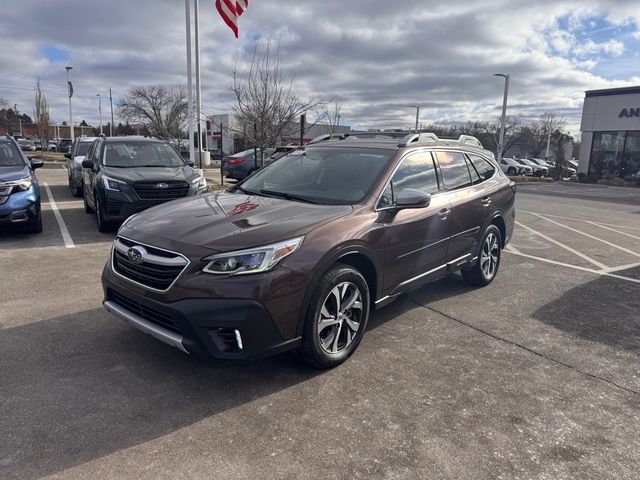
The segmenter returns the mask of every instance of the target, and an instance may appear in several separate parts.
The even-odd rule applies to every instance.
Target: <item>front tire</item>
[[[502,242],[500,230],[494,224],[488,226],[483,235],[478,256],[478,260],[472,268],[461,272],[463,277],[468,283],[478,286],[484,286],[490,284],[497,274],[500,265]]]
[[[42,232],[43,230],[42,220],[41,215],[36,222],[31,223],[27,224],[26,228],[28,233],[37,234]]]
[[[313,291],[305,319],[301,351],[303,358],[316,368],[332,368],[341,364],[356,350],[365,332],[370,310],[370,297],[367,282],[359,271],[347,265],[335,265],[323,275]]]
[[[516,170],[512,167],[511,167],[507,169],[507,174],[511,176],[515,176],[517,174]]]
[[[98,195],[96,192],[95,196],[96,214],[96,219],[97,223],[98,231],[102,233],[107,233],[112,231],[113,227],[111,223],[104,220],[104,215],[102,211],[102,208],[99,201]]]

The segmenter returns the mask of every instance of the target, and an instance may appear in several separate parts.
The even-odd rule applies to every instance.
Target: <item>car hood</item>
[[[0,182],[4,182],[18,180],[30,176],[30,169],[25,165],[18,166],[0,166]]]
[[[186,166],[180,167],[139,167],[125,168],[103,167],[102,172],[109,177],[126,182],[130,184],[142,181],[190,180],[198,175],[192,167]]]
[[[178,200],[154,207],[138,214],[125,224],[120,233],[133,239],[153,241],[153,237],[160,237],[173,242],[195,245],[217,251],[228,251],[259,246],[283,240],[303,234],[324,223],[347,214],[353,211],[352,206],[318,205],[267,197],[226,192],[217,192]],[[136,238],[136,232],[142,233],[144,238]]]

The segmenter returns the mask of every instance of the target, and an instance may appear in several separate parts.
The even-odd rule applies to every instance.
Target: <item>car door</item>
[[[448,263],[458,259],[468,254],[475,255],[482,233],[483,218],[480,214],[483,203],[489,201],[486,197],[482,183],[466,156],[463,152],[455,151],[436,151],[436,157],[444,189],[447,193],[451,206],[451,236],[446,257]]]
[[[385,257],[384,292],[389,293],[405,284],[409,287],[413,280],[419,280],[426,273],[443,265],[445,259],[450,231],[449,210],[449,202],[439,191],[437,173],[432,155],[428,150],[412,152],[403,158],[384,190],[378,205],[378,209],[387,211],[384,222],[385,228]],[[399,192],[407,187],[419,190],[432,195],[429,207],[421,208],[396,210],[394,206],[395,198]]]

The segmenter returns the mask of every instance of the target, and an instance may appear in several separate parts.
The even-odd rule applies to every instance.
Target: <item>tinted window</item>
[[[464,154],[457,152],[437,152],[437,158],[442,173],[444,189],[452,190],[469,186],[471,185],[471,178]]]
[[[75,155],[78,156],[85,156],[89,150],[92,144],[93,143],[87,142],[79,142],[76,149]]]
[[[24,166],[25,164],[24,160],[20,152],[13,142],[0,142],[0,166]]]
[[[491,163],[485,159],[477,155],[468,155],[470,161],[480,177],[482,181],[486,180],[492,177],[494,173],[495,169]]]
[[[431,194],[438,193],[438,184],[436,172],[432,157],[429,152],[416,152],[404,158],[381,196],[378,206],[383,207],[395,204],[395,200],[398,193],[402,190],[408,188],[419,190]]]

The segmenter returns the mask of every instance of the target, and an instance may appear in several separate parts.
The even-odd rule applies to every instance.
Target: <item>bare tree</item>
[[[321,111],[322,115],[322,119],[328,123],[329,127],[329,133],[331,134],[335,133],[337,125],[339,125],[341,109],[341,104],[336,101],[332,101],[322,105]]]
[[[465,134],[474,136],[479,139],[482,144],[487,150],[496,151],[499,140],[500,125],[500,121],[493,122],[481,121],[469,122],[457,129],[459,134]],[[508,156],[509,151],[513,148],[521,144],[523,136],[523,125],[518,116],[507,116],[505,120],[503,156]]]
[[[34,120],[38,137],[43,141],[42,145],[47,145],[49,138],[49,131],[50,115],[48,103],[45,95],[41,88],[40,76],[36,74],[36,90],[34,96]]]
[[[236,99],[236,104],[233,108],[237,121],[236,131],[243,133],[250,142],[254,144],[263,152],[266,148],[274,146],[281,142],[282,136],[295,136],[298,118],[301,114],[318,106],[320,102],[297,95],[293,87],[293,77],[284,75],[280,58],[279,46],[272,52],[271,40],[267,40],[263,53],[258,53],[258,45],[255,46],[250,67],[242,72],[235,69],[232,74],[232,91]]]
[[[118,106],[119,115],[128,122],[142,126],[154,136],[169,140],[183,138],[187,117],[187,95],[185,86],[170,87],[159,85],[132,86],[126,95],[120,102]]]
[[[566,125],[566,118],[557,115],[553,112],[547,111],[542,114],[540,119],[525,126],[523,146],[532,156],[542,158],[546,156],[546,145],[548,140],[552,140],[554,136],[558,132],[562,132]],[[551,146],[550,144],[550,157],[551,155]]]

